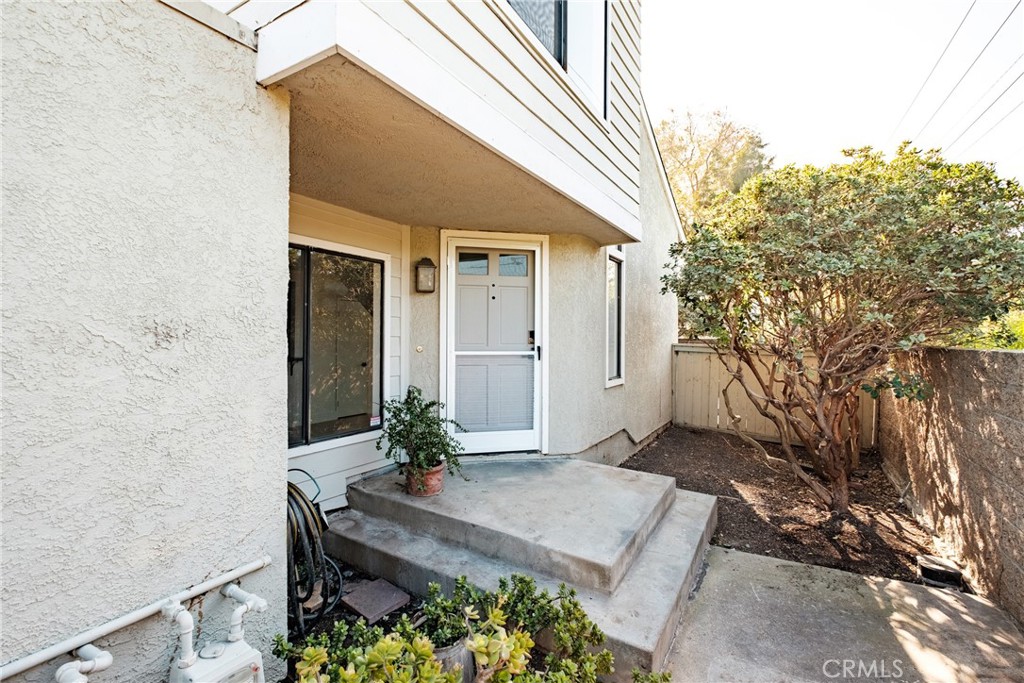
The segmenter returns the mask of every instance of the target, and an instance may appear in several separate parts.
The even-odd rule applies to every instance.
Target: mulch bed
[[[719,496],[719,520],[712,544],[724,547],[868,575],[918,582],[915,555],[935,553],[930,534],[920,527],[899,500],[900,495],[882,472],[880,458],[875,454],[866,454],[852,480],[863,487],[851,491],[851,513],[847,518],[834,515],[817,502],[810,490],[796,479],[785,463],[767,462],[762,455],[733,434],[673,427],[621,465],[626,468],[675,477],[677,487]],[[782,457],[781,449],[776,444],[763,444],[775,456]]]

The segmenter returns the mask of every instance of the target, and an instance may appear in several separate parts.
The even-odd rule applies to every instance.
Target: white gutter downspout
[[[113,663],[113,657],[109,652],[101,650],[92,644],[87,644],[75,650],[74,655],[76,659],[61,666],[55,674],[56,683],[88,683],[88,677],[84,674],[103,671]]]
[[[218,577],[203,582],[169,597],[157,601],[99,626],[87,630],[63,641],[20,659],[6,663],[0,669],[0,681],[4,680],[67,653],[89,644],[98,639],[159,613],[169,600],[175,602],[183,602],[218,588],[225,584],[263,568],[271,564],[271,557],[267,555],[260,559],[241,566]]]

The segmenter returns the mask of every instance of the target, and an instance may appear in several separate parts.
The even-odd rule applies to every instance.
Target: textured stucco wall
[[[1024,445],[1024,353],[936,349],[898,359],[902,370],[922,374],[934,389],[934,396],[920,403],[884,396],[880,404],[879,443],[886,472],[901,490],[909,481],[912,506],[926,524],[934,529],[950,550],[962,560],[976,585],[1024,623]]]
[[[646,136],[641,139],[641,213],[644,241],[625,245],[625,336],[626,354],[625,383],[620,386],[605,388],[606,252],[584,237],[551,236],[551,295],[550,389],[551,411],[550,453],[580,454],[624,430],[630,439],[614,443],[640,442],[671,419],[671,345],[677,337],[676,302],[673,296],[660,294],[660,278],[670,245],[677,237],[673,203],[662,190],[658,160]],[[599,448],[585,457],[611,462],[621,461],[632,451],[617,447],[606,453]]]
[[[3,3],[3,454],[2,659],[13,660],[269,553],[275,564],[242,580],[242,586],[266,597],[272,610],[246,619],[246,637],[269,654],[269,637],[286,629],[284,528],[286,389],[283,365],[288,219],[288,103],[286,94],[259,88],[254,81],[255,53],[158,2]],[[130,682],[166,680],[172,657],[172,626],[159,616],[96,642],[114,653],[114,666],[96,680]],[[205,638],[225,635],[231,607],[216,593],[191,606]],[[14,680],[50,681],[63,656]]]
[[[643,439],[672,420],[672,344],[678,340],[678,305],[674,294],[661,294],[661,279],[671,245],[678,240],[676,207],[662,180],[663,170],[650,136],[641,136],[640,211],[644,234],[643,242],[628,246],[630,263],[638,264],[627,270],[628,312],[634,322],[632,327],[627,326],[626,360],[628,373],[626,387],[626,428],[634,439]]]
[[[411,328],[409,344],[410,362],[410,383],[421,388],[425,397],[431,400],[438,400],[440,356],[440,286],[431,294],[414,292],[415,283],[411,281],[408,294],[411,298]],[[410,261],[413,265],[425,256],[431,259],[442,268],[445,260],[440,256],[440,230],[435,228],[413,226],[410,232]],[[438,271],[438,285],[441,276]]]

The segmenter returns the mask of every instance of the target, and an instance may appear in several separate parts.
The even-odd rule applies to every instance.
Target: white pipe
[[[86,644],[74,652],[76,659],[61,666],[55,674],[55,680],[59,683],[88,683],[87,673],[103,671],[112,665],[113,659],[111,654],[91,644]]]
[[[266,600],[254,594],[242,590],[237,584],[232,583],[224,586],[221,590],[222,595],[241,603],[233,612],[230,624],[230,630],[227,641],[234,642],[242,640],[245,632],[242,627],[243,617],[248,611],[262,612],[269,608]]]
[[[171,596],[162,599],[53,645],[25,657],[7,663],[0,668],[0,681],[37,666],[142,620],[159,613],[168,600],[182,602],[206,593],[234,580],[263,568],[271,564],[270,555],[241,566],[216,578],[208,580]]]
[[[196,661],[197,657],[193,645],[193,636],[194,620],[189,610],[184,607],[181,603],[168,600],[162,609],[162,613],[175,622],[178,628],[179,650],[178,669],[190,668]]]

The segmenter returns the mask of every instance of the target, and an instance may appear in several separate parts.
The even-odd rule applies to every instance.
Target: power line
[[[1022,106],[1024,106],[1024,100],[1022,100],[985,132],[963,150],[962,154],[964,154],[976,145],[1018,109]]]
[[[984,111],[975,118],[972,122],[951,144],[946,147],[947,150],[953,147],[1005,94],[1024,76],[1024,72],[1021,72],[1010,84],[986,107]]]
[[[966,77],[1012,16],[1021,5],[1022,0],[1019,0],[997,29],[963,74],[940,104],[915,137],[915,139],[919,139],[924,131],[951,97],[955,91]]]
[[[963,17],[941,53],[937,59],[915,95],[901,117],[890,135],[890,139],[895,135],[921,94],[962,27],[976,4],[977,0],[974,0]]]
[[[971,114],[973,109],[984,100],[989,94],[1013,68],[1019,62],[1024,58],[1024,53],[1021,53],[1014,61],[998,78],[993,81],[986,91],[976,98],[976,104],[965,111],[957,121],[947,129],[945,137],[951,134]]]

